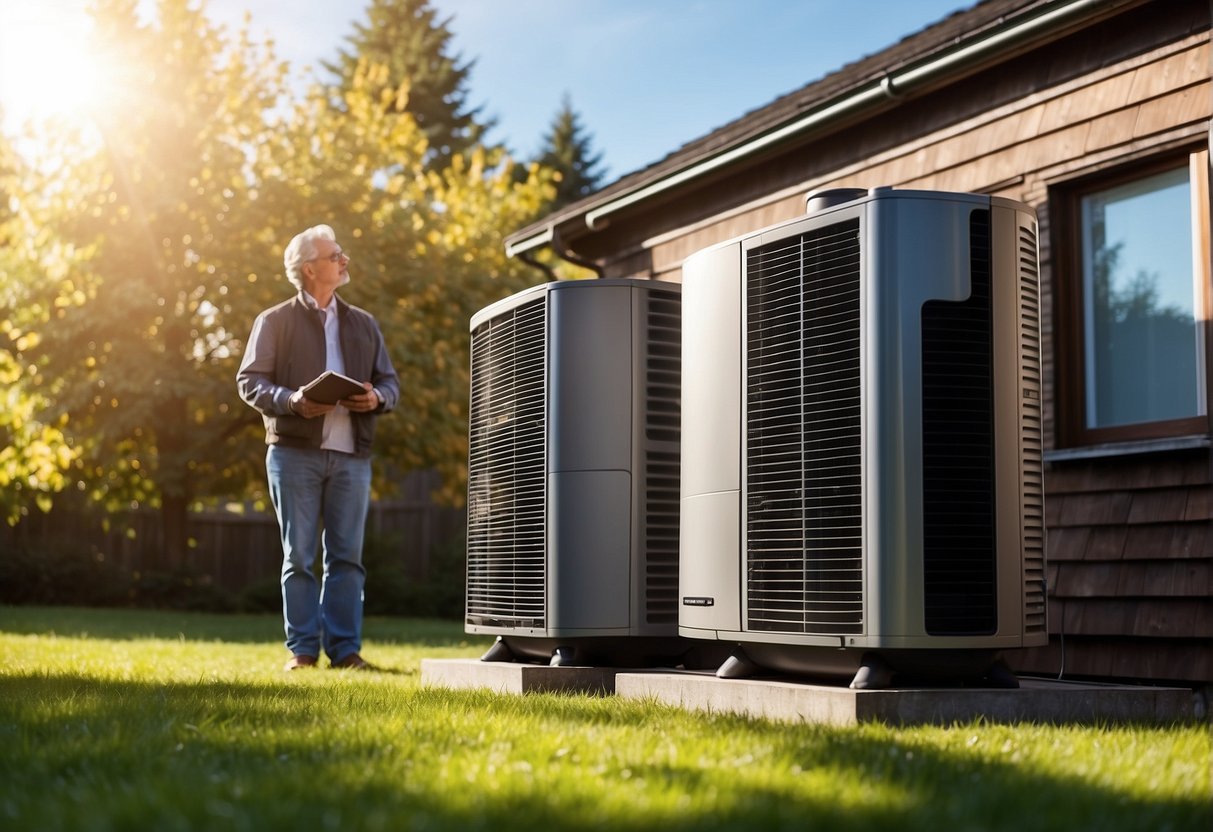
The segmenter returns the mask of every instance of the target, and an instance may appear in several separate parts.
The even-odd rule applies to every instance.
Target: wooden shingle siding
[[[1154,597],[1205,597],[1213,587],[1210,583],[1210,564],[1184,559],[1158,565],[1150,561],[1078,562],[1066,563],[1064,569],[1055,563],[1051,572],[1055,598],[1110,598],[1131,596],[1137,594]]]
[[[1065,289],[1078,279],[1070,260],[1073,241],[1061,233],[1065,193],[1083,180],[1159,159],[1179,162],[1209,144],[1213,99],[1210,4],[1204,0],[1105,3],[1094,17],[935,86],[890,99],[816,134],[798,136],[620,210],[592,229],[584,221],[585,205],[567,206],[553,221],[576,254],[599,261],[604,277],[639,276],[678,282],[685,257],[716,243],[804,215],[806,193],[827,188],[884,186],[990,193],[1033,205],[1039,221],[1044,448],[1058,449],[1058,344],[1072,332]],[[1213,483],[1207,428],[1203,440],[1164,450],[1103,448],[1085,458],[1050,458],[1044,473],[1051,644],[1008,656],[1015,668],[1041,673],[1211,683],[1213,678]],[[1045,0],[988,0],[751,113],[604,189],[603,201],[646,184],[789,121],[847,90],[860,88],[907,64],[1017,15],[1029,16],[1059,5]]]
[[[1046,469],[1047,570],[1049,583],[1049,630],[1054,643],[1050,647],[1016,652],[1010,660],[1021,670],[1051,673],[1057,669],[1057,646],[1064,635],[1067,646],[1066,665],[1070,673],[1183,681],[1213,679],[1213,509],[1213,484],[1207,452],[1189,452],[1054,463]]]
[[[1038,675],[1157,682],[1199,682],[1213,677],[1213,651],[1202,650],[1190,641],[1170,641],[1157,639],[1120,640],[1114,650],[1097,649],[1102,640],[1068,636],[1064,640],[1054,635],[1049,646],[1033,652],[1037,660],[1035,666],[1020,668]]]

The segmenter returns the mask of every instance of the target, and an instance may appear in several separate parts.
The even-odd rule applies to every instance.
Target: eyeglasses
[[[348,263],[352,259],[349,254],[342,250],[338,249],[329,255],[321,257],[312,258],[304,262],[314,262],[318,260],[327,260],[332,263],[337,263],[343,259]]]

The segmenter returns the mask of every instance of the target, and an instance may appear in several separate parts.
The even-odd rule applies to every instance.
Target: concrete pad
[[[476,659],[421,659],[421,684],[458,689],[487,688],[502,693],[557,692],[608,694],[615,692],[616,675],[622,671],[618,668],[586,667],[561,667],[511,662],[487,662]]]
[[[939,688],[908,688],[854,691],[844,686],[818,685],[780,679],[719,679],[713,673],[671,672],[620,673],[615,680],[615,691],[619,697],[648,698],[689,709],[718,713],[731,713],[779,720],[843,726],[875,721],[896,725],[947,724],[981,718],[989,722],[1091,723],[1167,723],[1194,719],[1196,701],[1192,690],[1184,688],[1167,688],[1056,681],[1021,677],[1019,689]]]

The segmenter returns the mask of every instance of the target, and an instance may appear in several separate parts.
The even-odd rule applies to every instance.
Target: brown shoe
[[[331,668],[340,669],[369,670],[376,669],[361,657],[358,653],[353,653],[339,661],[331,664]]]
[[[284,666],[284,671],[291,671],[315,667],[317,664],[317,658],[309,655],[300,654],[293,656]]]

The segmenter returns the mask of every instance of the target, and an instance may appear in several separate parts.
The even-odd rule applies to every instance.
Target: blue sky
[[[953,0],[430,0],[444,17],[451,17],[454,50],[466,61],[474,59],[469,100],[498,121],[490,136],[523,157],[534,155],[566,91],[603,158],[609,181],[651,163],[696,138],[850,62],[873,53],[973,2]],[[234,27],[248,9],[254,35],[274,37],[278,54],[298,66],[333,57],[365,6],[357,0],[202,0],[214,20]],[[0,1],[0,101],[7,111],[27,109],[20,81],[29,78],[39,54],[70,46],[73,32],[80,38],[85,0]],[[18,50],[44,41],[40,51],[19,58]]]

